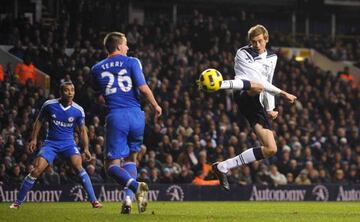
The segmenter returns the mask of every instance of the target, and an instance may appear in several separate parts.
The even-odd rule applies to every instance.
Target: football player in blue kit
[[[92,76],[94,89],[102,94],[109,111],[106,118],[106,142],[105,163],[109,175],[117,181],[120,185],[124,186],[126,194],[122,206],[121,213],[129,214],[131,210],[132,197],[134,193],[137,200],[139,213],[145,212],[147,204],[147,195],[148,187],[146,183],[136,181],[137,175],[136,158],[142,144],[145,124],[145,117],[141,107],[139,99],[140,93],[144,95],[154,108],[156,117],[158,117],[162,114],[162,110],[156,101],[152,92],[146,83],[140,61],[136,58],[127,56],[128,49],[127,40],[124,34],[119,32],[111,32],[106,35],[103,42],[108,54],[107,58],[99,62],[92,67]]]
[[[36,181],[49,164],[50,166],[58,154],[66,158],[70,159],[72,167],[76,170],[88,195],[93,208],[101,208],[102,205],[96,198],[91,181],[86,171],[82,166],[82,159],[78,148],[74,140],[74,131],[76,127],[79,127],[83,146],[83,150],[87,159],[91,159],[91,153],[89,152],[87,131],[85,125],[85,114],[83,108],[74,102],[73,101],[75,90],[72,82],[63,82],[60,87],[61,98],[48,100],[44,103],[34,124],[31,140],[27,147],[30,153],[34,152],[37,147],[37,138],[42,125],[45,121],[49,121],[49,130],[44,144],[41,148],[34,162],[34,168],[24,179],[17,197],[16,201],[10,205],[10,208],[15,209],[19,208],[26,198],[27,192],[32,188]]]

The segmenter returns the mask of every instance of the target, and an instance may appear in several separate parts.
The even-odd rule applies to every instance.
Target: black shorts
[[[267,113],[267,112],[261,104],[259,100],[259,95],[251,96],[248,95],[246,91],[240,91],[235,93],[235,100],[238,106],[238,108],[242,115],[247,119],[251,126],[252,127],[254,127],[256,123],[257,123],[264,127],[264,128],[272,130],[269,119]]]

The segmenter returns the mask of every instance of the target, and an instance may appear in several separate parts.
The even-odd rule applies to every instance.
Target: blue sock
[[[15,203],[20,205],[21,204],[23,203],[26,197],[27,193],[33,186],[34,185],[37,178],[30,176],[30,174],[25,177],[21,186],[20,189],[17,199],[15,202]]]
[[[136,163],[132,162],[127,162],[123,165],[123,169],[124,169],[129,173],[132,178],[136,180],[137,178],[137,170]],[[127,187],[124,189],[125,193],[125,197],[127,197],[128,196],[132,201],[133,199],[134,194],[131,189],[128,189]]]
[[[126,187],[130,188],[134,193],[136,193],[139,183],[134,179],[133,179],[127,171],[119,166],[120,165],[113,164],[108,167],[108,172],[111,177],[118,183],[123,186]]]
[[[82,169],[79,174],[80,177],[82,181],[82,183],[89,196],[89,198],[91,202],[96,201],[96,198],[91,181],[85,169]]]

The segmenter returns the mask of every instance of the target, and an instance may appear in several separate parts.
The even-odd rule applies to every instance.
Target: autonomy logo
[[[70,191],[70,196],[74,196],[74,201],[87,201],[88,197],[88,194],[87,193],[81,185],[77,185],[73,187],[72,188]]]
[[[360,190],[358,189],[348,189],[350,188],[344,189],[343,186],[340,186],[339,189],[336,201],[359,201],[360,199]]]
[[[182,188],[180,186],[176,185],[173,185],[169,187],[168,188],[166,191],[166,195],[169,196],[170,196],[170,201],[183,201],[184,197],[184,193]]]
[[[315,200],[320,201],[328,201],[329,197],[329,192],[327,188],[324,186],[322,185],[318,185],[314,187],[312,191],[312,195],[315,196]]]

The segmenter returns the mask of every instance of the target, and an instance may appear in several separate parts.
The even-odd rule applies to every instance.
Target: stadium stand
[[[15,45],[9,52],[20,58],[29,53],[35,66],[51,76],[51,94],[46,97],[43,90],[34,86],[28,81],[25,85],[20,83],[10,65],[3,64],[4,78],[0,78],[0,181],[4,183],[18,183],[29,172],[34,155],[25,152],[34,119],[44,101],[58,96],[58,84],[64,80],[73,80],[76,90],[75,101],[85,108],[91,151],[95,158],[85,166],[94,183],[112,182],[104,172],[102,163],[104,146],[104,115],[106,108],[94,102],[95,96],[86,84],[89,77],[90,67],[107,55],[100,43],[105,30],[113,31],[113,27],[127,35],[131,54],[141,59],[147,81],[163,109],[164,116],[156,122],[151,118],[151,108],[145,104],[144,109],[147,121],[144,144],[148,151],[139,162],[139,178],[150,183],[194,183],[206,184],[215,178],[208,165],[213,162],[234,156],[248,147],[258,145],[255,135],[248,124],[240,117],[230,92],[207,94],[198,90],[195,82],[202,70],[211,67],[221,70],[226,80],[232,77],[234,51],[246,42],[244,32],[247,26],[235,26],[243,22],[237,18],[203,14],[197,11],[179,19],[176,24],[172,24],[171,16],[163,15],[149,17],[143,25],[135,21],[128,24],[122,17],[100,23],[96,19],[96,13],[114,13],[119,4],[109,8],[105,3],[99,11],[99,1],[92,1],[85,5],[79,4],[65,5],[54,26],[31,24],[24,18],[13,19],[9,17],[2,18],[0,26],[6,35],[1,35],[1,43]],[[347,77],[320,69],[309,61],[299,62],[294,59],[288,60],[279,55],[275,84],[294,93],[299,99],[295,106],[286,106],[282,100],[277,101],[278,118],[272,125],[276,133],[279,150],[276,157],[232,171],[230,182],[234,184],[309,184],[326,183],[351,184],[360,183],[360,92],[359,87],[349,83]],[[318,49],[332,59],[359,61],[359,39],[348,41],[313,38],[296,40],[299,45]],[[77,183],[77,176],[67,163],[58,158],[40,181],[45,184],[50,180],[59,180],[61,184]],[[271,45],[292,45],[285,34],[276,33]],[[41,133],[43,140],[46,133],[46,126]]]

